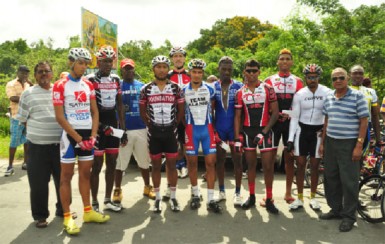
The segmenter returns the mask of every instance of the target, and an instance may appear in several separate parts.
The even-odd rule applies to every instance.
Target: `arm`
[[[149,126],[149,119],[147,113],[147,106],[145,102],[140,102],[139,107],[140,112],[140,116],[143,121],[148,128]]]
[[[120,129],[125,130],[125,112],[123,104],[122,95],[120,94],[118,94],[116,98],[117,104],[118,119],[119,121]]]
[[[240,128],[241,124],[241,118],[242,110],[238,108],[235,109],[234,124],[234,139],[239,139]]]
[[[376,141],[376,142],[380,142],[381,140],[381,136],[380,131],[381,133],[379,119],[380,119],[378,111],[377,106],[372,106],[371,109],[371,113],[372,125],[375,133]]]
[[[359,133],[358,137],[361,138],[365,138],[367,131],[368,121],[368,117],[362,117],[364,118],[360,118],[359,124],[360,122],[359,129]],[[357,142],[353,151],[352,160],[354,162],[361,160],[362,154],[363,143],[357,141]]]
[[[292,105],[292,115],[290,123],[289,134],[289,136],[288,141],[293,142],[296,131],[299,125],[298,123],[301,112],[300,101],[298,94],[297,92],[294,96],[293,102]]]
[[[322,158],[323,157],[324,151],[324,143],[326,136],[326,132],[328,124],[328,116],[325,116],[324,125],[322,130],[321,141],[319,148],[319,154]]]
[[[78,143],[82,141],[83,138],[74,130],[65,117],[64,113],[64,109],[62,105],[58,105],[54,106],[56,120],[63,129]]]
[[[185,110],[184,111],[185,107],[185,103],[184,101],[177,104],[178,107],[177,108],[177,113],[176,117],[177,119],[176,124],[178,124],[184,120]]]
[[[265,127],[262,132],[265,134],[268,133],[276,122],[279,116],[279,110],[277,101],[276,101],[269,103],[269,109],[271,112],[270,119],[268,123]]]
[[[92,123],[92,127],[91,136],[95,138],[96,138],[99,126],[99,116],[96,99],[91,99],[90,102],[91,109]]]

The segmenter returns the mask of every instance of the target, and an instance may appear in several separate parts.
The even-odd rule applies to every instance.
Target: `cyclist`
[[[219,76],[220,80],[214,83],[215,97],[215,113],[214,122],[216,131],[217,153],[217,162],[216,167],[219,186],[219,193],[216,199],[218,202],[226,199],[224,179],[226,152],[221,146],[222,143],[228,142],[231,146],[231,154],[234,166],[235,179],[236,183],[235,193],[233,198],[234,206],[241,206],[242,200],[240,192],[242,173],[242,169],[241,154],[235,152],[233,145],[234,145],[234,118],[235,110],[234,108],[236,92],[243,86],[243,84],[231,78],[233,71],[233,60],[227,56],[223,56],[218,63]]]
[[[216,145],[214,137],[214,132],[212,122],[212,111],[214,100],[214,90],[203,82],[204,71],[206,64],[202,59],[194,59],[189,62],[188,66],[191,77],[191,82],[183,88],[185,100],[185,113],[186,135],[186,141],[185,145],[188,162],[188,167],[190,180],[192,187],[192,198],[190,204],[191,209],[195,209],[199,208],[201,199],[197,183],[198,155],[199,144],[201,143],[203,152],[205,156],[207,191],[207,209],[216,213],[220,213],[222,209],[214,199],[215,172],[216,152]]]
[[[152,64],[155,80],[142,88],[139,104],[141,117],[148,129],[148,142],[152,168],[152,178],[156,197],[153,211],[160,214],[162,208],[160,203],[161,199],[159,188],[161,179],[161,165],[162,153],[165,153],[166,161],[168,183],[170,184],[170,202],[171,210],[176,212],[180,210],[179,204],[176,198],[176,187],[178,178],[176,168],[176,160],[178,153],[178,137],[176,128],[179,122],[183,119],[184,113],[184,100],[182,92],[179,86],[171,82],[166,78],[170,67],[170,60],[164,56],[160,55],[153,58]]]
[[[287,145],[289,130],[290,119],[288,115],[285,111],[291,108],[292,101],[295,93],[303,87],[303,83],[301,79],[291,73],[290,70],[293,64],[293,57],[291,51],[285,48],[280,51],[277,62],[278,68],[278,73],[269,77],[265,80],[266,83],[273,87],[276,93],[280,113],[278,120],[272,129],[274,134],[273,139],[274,152],[272,156],[274,161],[276,157],[278,147],[281,137],[284,145],[284,150],[283,154],[285,163],[286,181],[286,192],[284,198],[285,201],[290,204],[295,200],[291,194],[292,185],[294,174],[294,158],[287,150]],[[264,206],[264,201],[262,201],[260,205]]]
[[[242,145],[244,148],[246,161],[248,165],[248,174],[249,198],[242,204],[242,208],[246,209],[255,206],[255,184],[257,157],[256,152],[256,147],[260,148],[262,163],[264,169],[265,181],[267,195],[266,202],[266,208],[270,213],[277,214],[278,210],[272,201],[272,194],[267,189],[272,189],[273,177],[272,178],[274,161],[272,161],[272,133],[271,129],[278,118],[278,108],[276,95],[274,89],[265,83],[262,83],[258,78],[261,66],[256,60],[252,59],[246,62],[244,67],[243,74],[248,83],[240,89],[236,95],[234,127],[235,147],[237,151],[241,152]],[[243,131],[244,147],[240,138],[239,139],[241,126]],[[242,120],[242,112],[244,116]]]
[[[189,83],[191,79],[187,71],[184,67],[187,53],[183,47],[172,47],[169,53],[169,56],[174,67],[174,69],[169,72],[168,77],[170,81],[178,85],[182,88]],[[185,158],[184,146],[185,140],[185,128],[182,122],[178,126],[178,136],[179,146],[178,153],[177,166],[178,176],[181,178],[186,178],[188,175],[188,170]],[[167,199],[170,193],[169,189],[168,187],[165,197]]]
[[[133,154],[139,166],[144,183],[144,188],[143,195],[155,200],[155,195],[153,188],[150,184],[150,176],[149,171],[150,161],[146,137],[147,133],[146,126],[140,117],[139,108],[140,89],[145,85],[134,78],[135,74],[135,62],[131,59],[123,59],[120,63],[120,67],[122,78],[121,86],[123,103],[125,112],[125,122],[127,138],[129,138],[127,145],[120,147],[115,174],[115,187],[113,197],[113,203],[120,205],[123,197],[122,192],[121,185],[123,173],[127,167],[132,155]]]
[[[110,217],[97,212],[92,209],[90,202],[90,179],[91,169],[93,162],[93,146],[94,148],[97,133],[99,116],[95,98],[95,93],[93,85],[87,80],[82,77],[87,68],[88,63],[91,61],[91,55],[85,48],[72,48],[69,52],[69,56],[70,74],[66,77],[57,81],[54,85],[53,90],[53,101],[56,120],[64,130],[61,139],[60,145],[61,161],[60,194],[64,216],[64,229],[69,234],[76,234],[80,232],[80,228],[76,225],[70,211],[71,197],[71,182],[74,171],[76,156],[78,157],[79,185],[79,189],[82,199],[84,207],[84,213],[83,218],[84,222],[98,222],[100,223],[108,221]]]
[[[105,176],[106,186],[104,202],[105,209],[115,211],[121,211],[121,206],[114,204],[111,200],[111,195],[113,187],[115,174],[116,162],[119,150],[119,138],[113,136],[113,132],[112,128],[118,128],[118,123],[117,118],[118,116],[120,128],[125,130],[125,126],[123,106],[122,102],[119,76],[111,73],[113,62],[117,55],[111,46],[102,46],[96,54],[99,71],[87,76],[88,80],[93,84],[95,90],[100,122],[98,133],[98,142],[95,151],[95,156],[94,163],[92,167],[91,181],[92,205],[95,211],[99,211],[99,203],[97,198],[99,187],[99,175],[103,166],[104,154],[106,154],[106,167]],[[127,134],[124,133],[121,141],[124,146],[127,142]]]
[[[303,207],[303,197],[304,179],[306,166],[307,156],[310,155],[311,173],[311,182],[310,205],[313,210],[320,210],[320,204],[315,198],[316,191],[318,183],[318,170],[320,159],[318,152],[324,120],[324,116],[322,112],[323,105],[327,95],[330,91],[330,89],[318,83],[323,69],[317,64],[307,64],[303,71],[307,86],[298,91],[294,96],[292,107],[292,111],[290,124],[289,137],[287,145],[287,151],[291,153],[294,151],[294,156],[296,156],[297,169],[296,176],[298,195],[298,199],[289,205],[289,208],[293,210]]]
[[[361,91],[365,97],[368,105],[369,116],[368,131],[364,144],[363,148],[363,152],[365,155],[368,150],[371,138],[370,137],[370,132],[372,128],[375,134],[376,144],[377,147],[381,147],[382,145],[380,125],[379,119],[379,112],[378,108],[377,103],[378,98],[374,89],[368,88],[362,85],[364,78],[364,68],[360,65],[354,65],[350,70],[351,84],[350,88]]]

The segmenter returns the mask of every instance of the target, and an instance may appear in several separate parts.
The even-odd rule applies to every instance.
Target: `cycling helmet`
[[[231,58],[228,56],[224,56],[219,60],[218,65],[221,65],[221,63],[229,63],[233,64],[233,62],[232,58]]]
[[[167,64],[170,68],[170,61],[167,57],[162,55],[159,55],[155,57],[152,60],[152,67],[154,67],[158,64],[162,63]]]
[[[306,75],[310,73],[315,73],[319,76],[321,75],[323,71],[321,67],[319,65],[315,64],[309,64],[304,68],[303,73]]]
[[[92,59],[90,54],[88,50],[84,48],[71,48],[69,52],[68,58],[76,60],[81,59],[83,59],[89,61]]]
[[[171,48],[171,49],[169,53],[169,55],[171,58],[174,54],[179,53],[183,54],[185,57],[187,54],[187,53],[183,47],[175,47]]]
[[[101,47],[95,55],[96,56],[98,60],[106,59],[107,58],[114,59],[116,58],[116,54],[114,50],[111,46],[107,45],[105,45]]]
[[[192,59],[188,64],[188,68],[191,69],[195,68],[199,68],[204,70],[206,66],[206,63],[201,59]]]

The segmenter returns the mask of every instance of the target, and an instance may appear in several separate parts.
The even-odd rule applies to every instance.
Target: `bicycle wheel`
[[[384,216],[382,212],[381,206],[381,202],[384,194],[384,184],[383,180],[380,175],[371,175],[360,182],[359,189],[359,202],[357,210],[361,217],[365,220],[371,223],[379,223],[384,220]]]

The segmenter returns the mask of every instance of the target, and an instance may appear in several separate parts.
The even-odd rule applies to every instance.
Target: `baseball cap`
[[[29,68],[25,65],[21,65],[19,66],[17,71],[20,72],[21,71],[30,72]]]
[[[120,68],[122,68],[128,65],[132,67],[133,68],[135,68],[135,62],[131,59],[126,58],[122,60],[121,60],[120,64]]]

